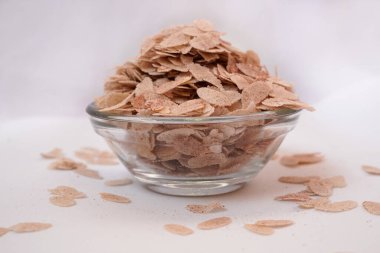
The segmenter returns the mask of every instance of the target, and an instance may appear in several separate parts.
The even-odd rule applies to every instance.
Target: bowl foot
[[[194,180],[181,180],[157,178],[154,179],[145,177],[145,176],[135,174],[136,178],[145,185],[145,187],[155,192],[156,192],[168,195],[183,196],[208,196],[222,194],[234,191],[239,189],[243,187],[248,180],[248,178],[239,178],[240,180],[235,179],[237,178],[228,178],[213,180],[204,180],[200,181]],[[249,179],[252,177],[250,175]]]

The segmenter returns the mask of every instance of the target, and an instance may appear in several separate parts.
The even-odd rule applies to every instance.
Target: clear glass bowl
[[[288,132],[293,129],[301,111],[285,110],[261,112],[249,115],[206,117],[164,117],[142,116],[128,116],[99,112],[93,103],[87,107],[87,112],[90,116],[92,124],[96,132],[104,138],[121,161],[138,180],[154,191],[166,194],[188,196],[200,196],[220,194],[236,190],[252,179],[265,165],[276,151]]]

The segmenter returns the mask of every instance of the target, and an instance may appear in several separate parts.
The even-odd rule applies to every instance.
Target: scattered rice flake
[[[269,227],[273,227],[275,228],[288,226],[294,224],[294,222],[290,220],[260,220],[256,222],[255,225],[260,226]]]
[[[333,185],[329,182],[322,180],[311,180],[305,184],[311,191],[319,196],[325,197],[333,195],[332,194]]]
[[[128,178],[125,178],[121,179],[109,180],[105,181],[105,185],[110,186],[123,186],[132,184],[134,182],[130,179]]]
[[[301,192],[297,192],[299,193],[291,193],[280,196],[275,197],[275,200],[284,201],[294,201],[303,202],[311,200],[310,195],[307,193]]]
[[[185,226],[178,224],[166,224],[164,227],[167,231],[173,234],[184,236],[189,235],[193,233],[193,230]]]
[[[219,218],[215,218],[208,220],[207,220],[198,224],[197,227],[202,230],[209,230],[218,228],[223,227],[228,225],[232,222],[231,218],[227,217],[217,217]]]
[[[313,208],[317,205],[321,205],[320,204],[329,202],[329,198],[327,197],[318,197],[320,198],[311,199],[307,201],[299,203],[299,207],[302,208],[308,209]]]
[[[75,151],[75,155],[76,157],[85,161],[90,164],[105,165],[113,165],[118,164],[118,162],[116,156],[112,153],[108,151],[104,151],[93,148],[85,147],[87,148],[82,148],[79,150]]]
[[[57,186],[57,187],[53,189],[49,189],[49,192],[54,195],[63,196],[68,196],[72,198],[84,198],[87,196],[82,192],[81,192],[76,189],[72,187],[66,186]]]
[[[61,149],[59,148],[54,148],[53,150],[43,153],[41,153],[41,156],[46,159],[54,159],[63,157],[63,153]]]
[[[225,207],[219,202],[213,202],[207,205],[191,204],[190,204],[186,206],[186,209],[190,211],[190,212],[202,214],[215,212],[218,211],[225,210]]]
[[[365,209],[370,213],[376,215],[380,215],[380,203],[378,202],[366,201],[365,200],[362,204]]]
[[[300,154],[296,154],[285,156],[283,156],[280,161],[281,164],[285,166],[292,167],[293,167],[304,164],[313,164],[318,163],[323,161],[324,157],[321,153],[298,153]]]
[[[74,206],[76,203],[75,199],[72,197],[67,195],[63,195],[61,196],[53,196],[49,198],[50,203],[52,203],[54,205],[61,207],[67,207]]]
[[[245,224],[244,227],[251,232],[261,235],[272,235],[274,233],[274,229],[270,227],[264,226],[260,226],[256,224]]]
[[[4,235],[10,231],[8,228],[6,228],[0,227],[0,237]]]
[[[84,163],[76,162],[75,161],[68,158],[60,158],[50,164],[49,167],[50,169],[65,170],[73,170],[84,169],[87,167]]]
[[[319,203],[315,205],[315,209],[317,210],[329,212],[341,212],[351,210],[357,207],[358,206],[357,202],[349,200],[345,201],[333,202],[325,202]]]
[[[106,193],[102,192],[104,193],[100,193],[102,199],[108,201],[119,203],[129,203],[131,202],[129,198],[122,196],[110,193]]]
[[[380,175],[380,168],[373,166],[367,165],[363,165],[362,168],[364,171],[370,174],[375,175]]]
[[[320,177],[316,176],[283,176],[278,179],[279,182],[294,184],[303,184],[308,182],[313,179],[320,179]]]
[[[74,170],[74,172],[82,176],[95,179],[102,180],[103,178],[104,177],[100,176],[98,171],[86,168],[84,169],[80,169]]]
[[[35,232],[47,229],[51,227],[52,227],[52,225],[48,223],[31,222],[28,222],[24,223],[19,223],[10,227],[9,229],[14,232],[18,233],[31,232]]]
[[[327,182],[327,183],[332,185],[332,187],[337,188],[342,188],[347,186],[347,184],[344,177],[342,176],[333,176],[335,177],[330,177],[322,180],[325,182]]]

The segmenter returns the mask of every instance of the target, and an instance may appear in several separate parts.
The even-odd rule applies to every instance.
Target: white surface
[[[379,144],[380,70],[380,36],[378,12],[380,5],[377,1],[128,1],[0,1],[0,161],[2,172],[0,179],[0,226],[7,226],[24,221],[50,222],[54,226],[46,231],[30,234],[7,234],[0,238],[0,252],[9,253],[18,252],[162,252],[356,252],[377,253],[380,246],[380,217],[366,213],[361,206],[349,212],[332,214],[308,210],[299,210],[294,203],[277,202],[272,198],[283,193],[298,191],[303,187],[277,183],[277,177],[285,175],[318,175],[323,176],[344,175],[348,182],[348,187],[335,190],[332,200],[380,201],[379,177],[368,175],[359,169],[362,164],[380,165]],[[303,98],[314,103],[317,111],[313,113],[304,113],[298,126],[287,138],[281,149],[282,153],[297,151],[321,151],[327,155],[324,163],[298,169],[287,169],[273,161],[244,189],[227,195],[203,198],[185,198],[164,196],[146,190],[137,183],[119,188],[106,187],[103,182],[82,177],[70,172],[51,171],[46,168],[49,162],[39,158],[39,153],[57,146],[63,148],[67,155],[72,156],[74,150],[84,146],[106,147],[104,141],[94,133],[84,114],[84,106],[95,96],[101,94],[103,81],[116,65],[134,56],[143,38],[170,24],[188,22],[197,17],[205,17],[213,20],[218,29],[227,32],[227,39],[243,49],[252,48],[260,54],[269,68],[277,65],[283,77],[295,83]],[[90,198],[78,200],[78,205],[70,208],[60,208],[49,204],[47,190],[58,185],[72,185],[86,193]],[[277,230],[273,236],[265,237],[249,233],[242,228],[243,224],[265,218],[283,218],[295,220],[294,226]],[[183,207],[189,203],[207,203],[212,200],[223,201],[228,211],[214,214],[198,215],[187,212]],[[199,231],[194,227],[202,220],[223,215],[232,217],[233,223],[228,227],[212,231]],[[177,222],[195,229],[194,235],[186,237],[171,235],[162,229],[163,224]],[[125,205],[103,202],[97,194],[103,191],[124,194],[132,199],[132,203]],[[106,179],[118,178],[130,174],[119,164],[113,167],[95,166]]]
[[[273,197],[289,192],[301,190],[303,186],[282,184],[276,181],[279,176],[290,175],[316,175],[325,176],[344,175],[349,183],[346,188],[335,190],[332,200],[354,200],[360,203],[366,200],[380,201],[380,186],[378,177],[368,175],[359,168],[363,163],[380,165],[378,149],[379,137],[376,133],[380,126],[379,118],[374,118],[369,108],[380,106],[379,101],[371,105],[355,104],[345,109],[352,113],[341,114],[342,107],[330,110],[331,103],[319,104],[317,113],[304,113],[298,126],[288,137],[281,149],[281,153],[297,151],[321,151],[328,157],[324,163],[297,169],[284,168],[276,161],[271,161],[263,171],[242,190],[221,196],[197,198],[171,197],[150,192],[137,183],[127,186],[113,188],[105,186],[102,181],[81,177],[69,171],[54,171],[46,169],[49,162],[39,158],[39,153],[57,146],[62,147],[67,155],[72,156],[74,150],[84,146],[106,147],[102,139],[93,132],[87,119],[63,118],[35,118],[15,120],[4,124],[0,130],[0,138],[2,173],[0,184],[1,226],[8,226],[23,221],[38,221],[49,222],[55,225],[50,230],[32,234],[8,234],[0,238],[0,248],[1,252],[89,252],[173,252],[285,252],[339,252],[379,252],[380,217],[368,214],[361,206],[351,211],[342,213],[325,213],[312,210],[300,210],[292,203],[274,201]],[[62,208],[49,204],[47,190],[58,185],[71,185],[88,194],[89,198],[78,200],[78,206]],[[296,225],[277,230],[273,236],[266,237],[253,234],[242,228],[243,224],[266,218],[295,220]],[[189,203],[207,203],[214,200],[220,201],[227,207],[227,211],[213,214],[201,215],[189,213],[184,207]],[[201,231],[196,229],[196,224],[206,219],[219,216],[231,216],[234,222],[228,227],[212,231]],[[178,223],[187,225],[196,231],[192,236],[184,237],[169,234],[162,229],[165,223]],[[106,179],[119,178],[129,175],[122,166],[94,166]],[[132,203],[124,205],[102,201],[97,194],[104,191],[122,194],[131,198]],[[331,98],[334,104],[348,104],[345,100],[351,100],[352,94],[347,91],[346,96]],[[371,85],[354,93],[370,95]],[[351,116],[362,111],[360,121],[365,124],[357,124],[358,119]]]

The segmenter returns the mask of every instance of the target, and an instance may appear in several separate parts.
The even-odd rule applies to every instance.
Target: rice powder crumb
[[[317,210],[329,212],[340,212],[352,210],[358,206],[357,202],[349,200],[345,201],[333,202],[327,202],[317,203],[319,204],[315,205],[315,209]]]
[[[190,212],[202,214],[214,212],[225,210],[225,206],[218,202],[213,202],[207,205],[190,204],[186,206],[186,209],[190,211]]]

